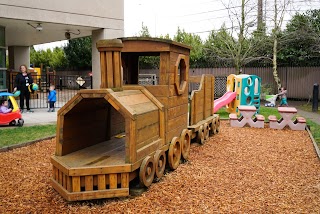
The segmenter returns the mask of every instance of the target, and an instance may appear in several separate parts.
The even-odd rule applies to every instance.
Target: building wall
[[[24,0],[2,0],[0,4],[0,10],[1,12],[0,17],[12,19],[16,19],[25,20],[46,22],[68,24],[72,25],[87,26],[101,28],[118,29],[123,30],[124,22],[124,0],[92,0],[88,1],[84,0],[57,0],[53,1],[49,0],[36,1]]]

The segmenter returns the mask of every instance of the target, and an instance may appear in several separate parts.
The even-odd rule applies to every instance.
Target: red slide
[[[214,113],[216,113],[221,107],[225,106],[231,102],[236,98],[236,92],[234,92],[228,91],[230,92],[226,92],[223,96],[218,99],[214,100]]]

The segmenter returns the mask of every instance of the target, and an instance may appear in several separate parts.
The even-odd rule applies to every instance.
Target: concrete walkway
[[[49,110],[44,108],[42,109],[31,109],[35,112],[31,113],[24,113],[23,112],[22,117],[24,120],[24,126],[42,125],[51,124],[56,124],[57,118],[57,112],[60,109],[55,109],[56,111],[54,112],[46,112]]]

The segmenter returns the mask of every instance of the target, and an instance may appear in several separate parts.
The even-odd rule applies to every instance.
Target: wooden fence
[[[320,67],[278,67],[278,74],[281,80],[283,86],[286,86],[288,91],[288,98],[301,99],[308,99],[312,97],[313,84],[317,83],[320,84]],[[273,76],[271,67],[265,68],[262,67],[258,68],[243,68],[242,71],[243,74],[254,74],[262,78],[262,85],[267,84],[271,85],[273,89],[273,93],[277,93],[277,88]],[[198,76],[202,74],[211,74],[216,77],[221,76],[227,76],[236,72],[234,68],[189,68],[189,74],[193,76]],[[140,73],[153,74],[158,74],[157,70],[144,69],[140,71]],[[320,100],[320,93],[319,98]]]

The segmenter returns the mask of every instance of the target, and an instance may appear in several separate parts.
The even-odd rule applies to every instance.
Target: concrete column
[[[30,65],[30,47],[28,46],[10,46],[8,47],[9,65],[9,69],[12,69],[18,71],[20,66],[21,65],[23,64],[27,66],[28,69]]]
[[[92,31],[92,63],[93,85],[93,89],[99,89],[101,84],[100,57],[99,51],[98,50],[96,46],[96,42],[103,39],[112,39],[116,38],[123,37],[124,33],[123,31],[106,29],[98,29],[100,30],[96,30]]]

